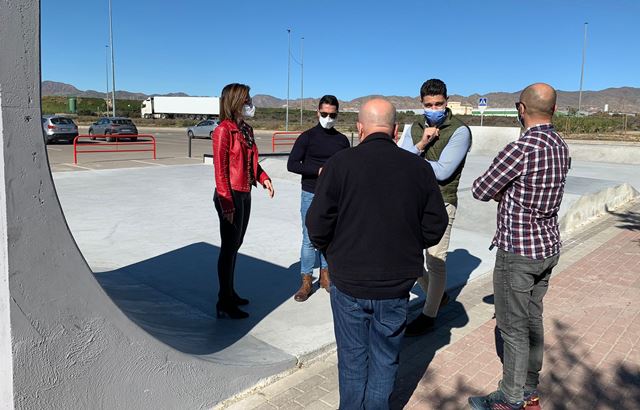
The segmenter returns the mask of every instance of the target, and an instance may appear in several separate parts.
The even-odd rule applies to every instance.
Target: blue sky
[[[185,92],[191,95],[218,95],[225,83],[242,82],[251,85],[253,94],[269,94],[284,99],[287,91],[287,28],[291,28],[292,56],[300,58],[300,37],[304,37],[304,94],[315,98],[330,92],[345,100],[372,94],[417,96],[422,81],[435,77],[445,80],[451,94],[487,93],[494,91],[516,91],[533,82],[545,81],[562,90],[578,90],[579,84],[584,22],[589,22],[584,90],[593,90],[624,86],[640,87],[640,37],[639,32],[640,0],[534,0],[382,1],[378,0],[360,1],[246,0],[242,1],[184,0],[179,2],[150,0],[112,0],[117,89],[149,93]],[[72,84],[81,89],[105,90],[105,46],[108,42],[108,0],[42,0],[42,78]],[[290,97],[300,97],[300,67],[291,60]]]

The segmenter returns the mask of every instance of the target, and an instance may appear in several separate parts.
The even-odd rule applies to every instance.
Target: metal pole
[[[291,36],[290,37],[291,31],[291,29],[287,29],[288,35],[288,64],[287,83],[287,87],[286,108],[285,131],[288,131],[289,117],[289,101],[290,81],[290,67],[291,45],[291,40],[290,42]]]
[[[480,126],[483,126],[483,112],[481,112],[481,119]]]
[[[584,33],[583,50],[582,57],[581,74],[580,83],[579,96],[578,109],[577,114],[580,115],[581,108],[582,92],[583,85],[584,69],[586,51],[587,35],[587,28],[588,24],[586,21],[584,24]]]
[[[109,87],[109,62],[108,64],[109,57],[108,59],[109,46],[105,44],[105,65],[106,85],[106,94],[105,105],[106,103],[105,113],[108,112]]]
[[[111,0],[109,0],[109,29],[110,41],[111,57],[112,79],[112,116],[115,117],[116,115],[116,103],[115,92],[116,88],[115,81],[115,70],[114,55],[113,40],[112,17],[112,4]]]
[[[303,45],[304,37],[301,37],[301,52],[300,50],[301,58],[301,63],[300,61],[301,69],[301,91],[300,112],[300,129],[302,132],[303,122],[303,109],[304,99],[303,88],[304,80],[303,82],[304,74],[303,76],[304,71],[303,66],[304,68],[303,57]]]

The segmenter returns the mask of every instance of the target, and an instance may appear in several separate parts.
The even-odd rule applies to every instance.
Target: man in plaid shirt
[[[526,130],[519,139],[507,145],[496,157],[487,171],[473,183],[472,193],[475,198],[484,201],[496,200],[498,204],[497,230],[491,246],[498,248],[493,276],[496,322],[503,345],[497,351],[503,350],[503,377],[496,392],[482,397],[470,397],[469,402],[474,409],[539,409],[539,398],[537,390],[543,355],[543,298],[547,290],[552,269],[558,262],[561,245],[558,222],[558,215],[570,162],[568,147],[551,123],[556,103],[556,91],[547,84],[538,83],[529,86],[522,92],[516,105],[519,121]]]

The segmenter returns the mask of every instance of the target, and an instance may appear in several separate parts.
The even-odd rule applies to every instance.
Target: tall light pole
[[[301,37],[301,52],[300,50],[301,58],[300,64],[301,68],[301,91],[300,112],[300,126],[302,131],[303,123],[303,106],[304,102],[303,91],[303,83],[304,85],[303,76],[304,71],[303,66],[304,68],[303,59],[303,45],[304,37]]]
[[[115,117],[116,115],[116,103],[115,92],[116,88],[115,81],[115,73],[114,52],[113,41],[112,18],[112,4],[111,0],[109,0],[109,29],[110,43],[111,57],[112,79],[112,116]]]
[[[582,92],[583,84],[584,71],[585,59],[586,52],[587,34],[587,30],[588,24],[586,21],[584,24],[584,33],[583,50],[582,57],[581,74],[580,83],[579,96],[578,109],[577,113],[579,116],[581,109]]]
[[[105,45],[105,66],[106,86],[106,97],[105,101],[106,105],[106,113],[108,110],[109,88],[109,65],[108,61],[109,59],[108,55],[109,49],[109,45]]]
[[[287,87],[286,108],[285,131],[288,131],[289,117],[289,102],[290,80],[290,68],[291,46],[291,29],[287,29],[288,35],[288,64],[287,83]]]

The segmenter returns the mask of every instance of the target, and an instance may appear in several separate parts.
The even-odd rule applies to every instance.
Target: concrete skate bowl
[[[215,284],[215,278],[199,276],[205,264],[210,275],[217,250],[212,245],[197,243],[100,277],[109,293],[128,303],[125,315],[99,285],[69,230],[53,184],[40,122],[40,1],[16,0],[0,3],[0,102],[4,197],[3,222],[5,272],[0,309],[3,319],[0,340],[7,349],[0,363],[1,379],[0,398],[3,408],[35,409],[98,408],[207,408],[271,375],[292,367],[296,359],[264,344],[245,333],[255,322],[221,326],[212,317],[216,288],[202,283]],[[243,258],[237,263],[271,273],[284,269],[259,260]],[[267,300],[255,320],[277,304],[281,296],[276,293]],[[170,272],[180,265],[181,288]],[[161,273],[153,278],[156,288],[150,288],[148,275],[153,269]]]

